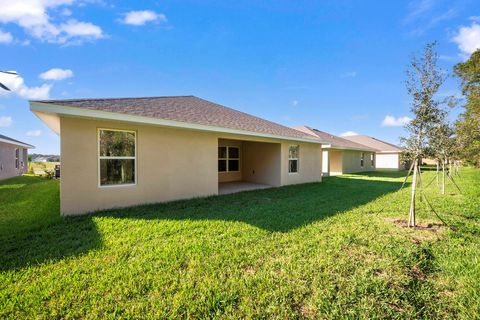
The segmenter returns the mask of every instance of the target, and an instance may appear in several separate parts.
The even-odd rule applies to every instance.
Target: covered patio
[[[281,185],[281,145],[278,143],[269,143],[265,142],[227,139],[218,139],[218,194],[228,194],[250,190],[263,189]]]

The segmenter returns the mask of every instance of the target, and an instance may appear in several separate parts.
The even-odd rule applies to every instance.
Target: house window
[[[236,172],[240,171],[240,148],[238,147],[223,146],[218,148],[218,172]]]
[[[135,175],[136,163],[136,131],[101,129],[98,132],[99,164],[99,186],[126,185],[131,185],[136,183]]]
[[[375,165],[374,155],[375,154],[371,153],[371,166],[374,167]]]
[[[289,146],[289,173],[297,173],[299,169],[299,162],[298,164],[299,158],[299,146],[297,145],[292,145],[294,146]]]
[[[364,165],[364,157],[365,159],[364,155],[365,156],[364,152],[361,153],[361,157],[360,164],[362,168]]]
[[[15,150],[15,168],[18,169],[19,169],[19,150],[17,147]]]

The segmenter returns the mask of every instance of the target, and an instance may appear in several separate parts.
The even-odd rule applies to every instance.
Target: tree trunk
[[[439,162],[437,159],[436,168],[436,184],[438,188],[439,182]]]
[[[442,195],[446,194],[445,193],[445,160],[443,160],[442,163]]]
[[[417,179],[418,167],[418,162],[416,158],[415,160],[413,172],[412,184],[411,201],[410,212],[409,216],[408,225],[410,227],[415,227],[415,215],[416,211],[415,204],[415,196]]]

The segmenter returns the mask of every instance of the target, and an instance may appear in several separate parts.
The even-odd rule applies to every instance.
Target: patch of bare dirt
[[[408,228],[414,230],[429,231],[437,233],[437,232],[441,232],[445,231],[447,227],[443,224],[439,223],[432,223],[418,224],[417,223],[415,227],[409,227],[408,225],[408,221],[403,219],[393,219],[390,221],[398,227],[404,228]]]

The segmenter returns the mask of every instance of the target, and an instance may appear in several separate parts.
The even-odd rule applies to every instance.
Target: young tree
[[[426,153],[427,149],[427,138],[426,133],[439,124],[443,113],[440,106],[441,103],[434,98],[435,95],[445,79],[444,72],[437,66],[438,56],[434,49],[437,43],[430,43],[425,46],[422,57],[412,57],[407,74],[406,86],[408,94],[412,97],[411,108],[411,112],[414,116],[411,122],[404,127],[409,134],[408,137],[401,139],[406,149],[406,153],[410,158],[412,162],[413,177],[411,189],[411,199],[408,226],[415,226],[416,222],[416,211],[415,200],[419,171],[419,162]]]
[[[459,120],[455,123],[456,129],[459,153],[461,158],[474,165],[480,168],[480,49],[477,49],[466,62],[457,64],[454,68],[454,74],[461,79],[462,93],[466,98],[466,102],[464,106],[464,112],[460,115]]]

